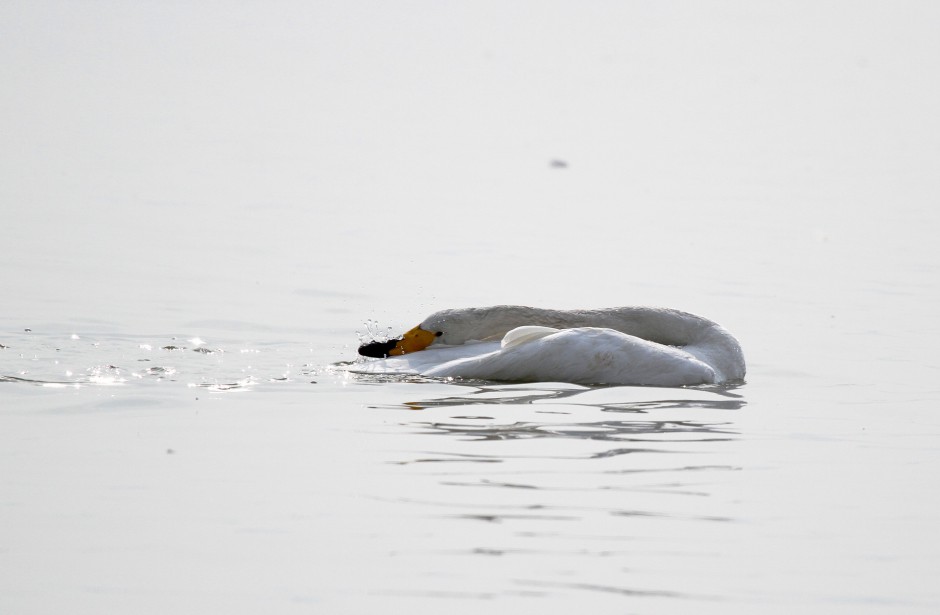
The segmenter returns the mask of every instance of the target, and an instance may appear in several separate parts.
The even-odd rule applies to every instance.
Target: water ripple
[[[422,433],[455,436],[483,440],[503,440],[545,438],[570,438],[587,440],[640,442],[661,441],[642,436],[651,436],[679,434],[738,435],[726,427],[732,423],[711,424],[688,420],[684,421],[602,421],[581,423],[557,424],[518,422],[506,425],[487,425],[481,426],[470,424],[432,422],[428,423],[416,422],[410,424],[424,429]],[[696,437],[669,441],[674,442],[697,442],[717,440],[726,441],[729,437],[715,438]]]
[[[446,389],[443,396],[367,406],[388,416],[406,416],[391,427],[411,444],[398,460],[390,461],[414,489],[405,494],[388,493],[385,501],[429,523],[440,523],[438,534],[447,546],[421,555],[432,562],[457,555],[488,558],[493,564],[527,572],[512,579],[512,584],[550,595],[589,593],[636,598],[713,601],[723,598],[679,584],[644,587],[646,561],[652,570],[682,566],[691,553],[705,558],[720,557],[720,542],[737,534],[742,513],[716,486],[731,483],[742,469],[735,444],[743,435],[735,416],[748,405],[738,387],[653,388],[649,387],[579,387],[567,385],[461,385]],[[558,557],[580,557],[579,570],[605,570],[612,574],[557,577]],[[617,577],[627,569],[639,573],[622,585]],[[555,560],[553,569],[542,565]]]

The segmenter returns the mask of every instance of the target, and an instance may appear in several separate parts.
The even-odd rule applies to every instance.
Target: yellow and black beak
[[[359,346],[358,353],[363,356],[377,358],[384,358],[390,356],[397,356],[422,350],[429,346],[441,333],[427,331],[419,327],[415,327],[404,334],[401,338],[389,340],[384,342],[376,341]]]

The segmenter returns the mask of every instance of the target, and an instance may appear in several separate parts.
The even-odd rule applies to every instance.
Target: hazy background
[[[265,322],[322,322],[326,315],[310,314],[302,293],[356,293],[357,303],[342,302],[356,325],[368,311],[408,323],[441,305],[520,302],[568,306],[674,302],[698,293],[736,293],[765,281],[783,299],[841,292],[866,280],[889,288],[902,275],[929,282],[937,269],[924,270],[931,243],[904,239],[936,221],[940,52],[937,10],[931,2],[657,3],[317,2],[313,3],[7,2],[0,11],[2,67],[0,192],[5,223],[3,271],[7,315],[92,317],[107,303],[108,317],[147,326],[211,305],[216,317]],[[238,302],[210,300],[239,288]],[[550,168],[553,159],[567,161],[568,169]],[[878,255],[889,244],[891,264]]]

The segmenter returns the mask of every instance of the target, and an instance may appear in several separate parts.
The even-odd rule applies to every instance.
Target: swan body
[[[737,340],[718,324],[693,314],[666,308],[628,307],[588,310],[556,310],[517,306],[490,307],[443,310],[432,315],[399,339],[367,344],[360,348],[360,354],[387,358],[357,365],[352,371],[371,373],[415,373],[427,376],[512,381],[548,381],[573,383],[675,386],[715,383],[742,380],[746,372],[743,353]]]

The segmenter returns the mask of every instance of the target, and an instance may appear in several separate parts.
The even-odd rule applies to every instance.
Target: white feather
[[[350,371],[378,374],[420,374],[432,377],[450,377],[510,381],[547,381],[586,384],[626,384],[676,386],[722,382],[743,379],[745,372],[744,357],[737,340],[717,324],[704,318],[676,310],[636,307],[570,311],[548,310],[518,306],[444,310],[427,318],[420,326],[428,331],[441,332],[440,340],[427,349],[402,356],[356,364]],[[501,343],[473,341],[501,338]]]

